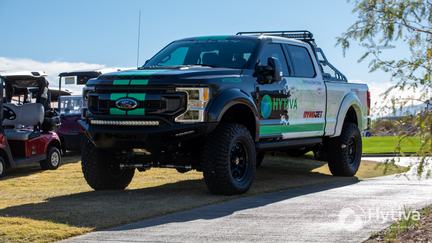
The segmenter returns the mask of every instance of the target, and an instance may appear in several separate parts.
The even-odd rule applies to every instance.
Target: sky
[[[344,56],[340,47],[336,46],[336,37],[340,36],[356,19],[356,15],[352,13],[353,3],[345,0],[303,0],[299,1],[285,0],[264,1],[250,0],[222,0],[214,1],[192,0],[173,1],[165,0],[152,1],[142,0],[65,0],[61,1],[49,0],[28,1],[22,0],[0,0],[0,71],[10,70],[46,70],[53,80],[58,72],[105,67],[135,67],[137,58],[138,14],[141,9],[140,66],[159,50],[174,40],[193,36],[234,34],[241,31],[284,30],[295,30],[306,29],[313,33],[317,43],[324,51],[330,62],[345,74],[350,81],[367,83],[372,91],[373,102],[378,102],[380,93],[390,86],[390,75],[381,71],[370,73],[367,62],[357,63],[365,50],[355,44]],[[407,54],[400,50],[402,55]]]

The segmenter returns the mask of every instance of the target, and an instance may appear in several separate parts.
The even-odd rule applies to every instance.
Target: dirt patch
[[[422,212],[420,220],[414,222],[408,223],[402,220],[393,224],[388,228],[378,233],[373,235],[369,240],[365,241],[366,243],[389,242],[411,243],[418,242],[423,242],[427,243],[432,242],[432,205],[422,210]]]

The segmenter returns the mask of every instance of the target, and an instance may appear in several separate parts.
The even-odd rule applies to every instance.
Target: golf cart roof
[[[6,85],[10,85],[13,87],[22,89],[25,88],[38,87],[41,85],[46,85],[47,83],[46,76],[45,72],[41,71],[21,71],[17,72],[0,73]]]

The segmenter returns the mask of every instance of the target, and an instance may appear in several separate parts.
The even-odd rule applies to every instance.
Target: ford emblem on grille
[[[122,98],[118,100],[117,99],[116,104],[115,102],[117,108],[124,110],[131,110],[136,108],[138,104],[136,100],[128,98]]]

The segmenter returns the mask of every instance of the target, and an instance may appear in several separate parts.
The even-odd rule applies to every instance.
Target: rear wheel
[[[362,149],[362,144],[361,135],[357,125],[352,123],[348,123],[344,125],[341,135],[338,137],[330,139],[328,145],[328,162],[331,173],[336,176],[354,176],[358,170],[361,161]]]
[[[85,179],[90,187],[91,187],[95,190],[124,190],[130,183],[134,175],[135,169],[127,168],[121,168],[113,153],[109,151],[96,148],[88,139],[83,145],[81,150],[82,162],[82,169]]]
[[[206,143],[203,154],[203,166],[204,178],[208,188],[211,193],[229,195],[245,193],[250,187],[255,177],[256,163],[256,154],[255,145],[248,129],[242,125],[238,124],[221,124],[210,136]]]
[[[0,157],[0,178],[4,177],[6,173],[6,164],[4,158]]]
[[[61,154],[60,150],[56,147],[54,146],[48,147],[47,158],[39,163],[42,169],[47,170],[54,170],[58,168],[61,163]]]

